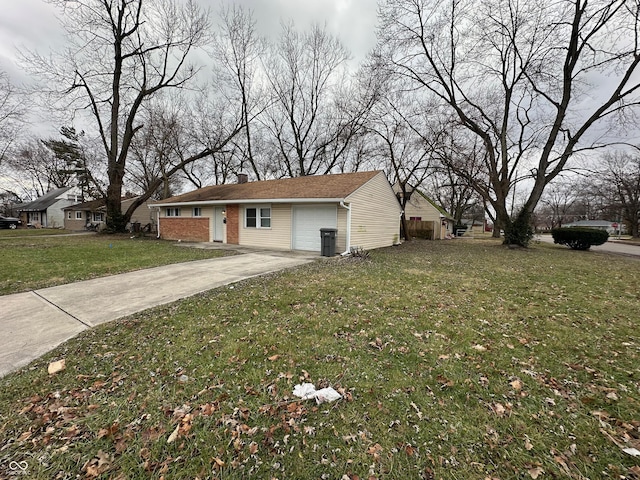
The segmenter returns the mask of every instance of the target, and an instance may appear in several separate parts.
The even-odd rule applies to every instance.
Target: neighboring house
[[[618,232],[618,223],[602,220],[581,220],[575,222],[563,225],[563,227],[568,228],[578,227],[585,228],[591,228],[603,230],[607,231],[610,235]],[[624,233],[625,229],[623,224],[622,229]]]
[[[98,231],[104,228],[106,217],[106,203],[105,199],[99,199],[69,206],[64,208],[64,223],[65,229],[72,230],[84,230],[87,225],[95,226]],[[141,227],[150,226],[150,230],[155,230],[155,223],[156,217],[150,210],[148,206],[148,202],[145,202],[134,211],[130,221],[131,224],[140,224]],[[122,198],[122,208],[123,212],[127,210],[131,204],[137,197]]]
[[[472,219],[462,219],[460,223],[466,227],[464,235],[480,234],[486,232],[484,231],[488,231],[486,225],[486,219],[479,219],[476,218]]]
[[[207,187],[155,203],[150,207],[158,207],[158,235],[165,239],[223,243],[294,250],[321,251],[320,228],[336,228],[336,253],[349,252],[352,247],[371,249],[399,243],[400,207],[395,195],[383,172],[374,171],[331,175],[307,176],[286,179],[246,182],[239,176],[240,183]]]
[[[425,222],[429,222],[426,225],[433,233],[432,239],[438,240],[447,238],[453,235],[453,231],[454,221],[453,217],[440,207],[436,203],[420,190],[413,189],[405,208],[405,218],[408,222],[409,233],[413,227],[420,228],[424,228]],[[399,196],[401,189],[395,184],[394,189]]]
[[[81,191],[75,187],[64,187],[53,190],[29,203],[21,205],[18,209],[20,218],[23,225],[34,227],[61,228],[64,226],[64,219],[63,208],[76,203],[81,200]]]

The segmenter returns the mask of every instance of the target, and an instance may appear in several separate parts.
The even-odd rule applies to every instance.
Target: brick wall
[[[227,243],[232,244],[239,244],[239,227],[240,223],[239,216],[239,207],[236,203],[236,205],[226,205],[226,215],[227,221],[226,225],[227,229]]]
[[[203,217],[161,217],[160,222],[160,234],[161,238],[169,240],[178,240],[189,241],[206,242],[210,242],[209,229],[209,218]]]

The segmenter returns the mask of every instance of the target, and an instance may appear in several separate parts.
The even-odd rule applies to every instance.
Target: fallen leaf
[[[541,467],[536,467],[528,470],[528,472],[532,479],[536,479],[545,472],[544,471]]]
[[[167,443],[173,443],[177,438],[179,433],[180,427],[180,425],[178,425],[168,438]]]
[[[533,449],[533,445],[527,437],[525,440],[525,448],[528,452],[529,451]]]
[[[472,347],[470,347],[479,352],[483,352],[487,350],[487,348],[481,345],[477,344],[473,346]]]
[[[377,443],[367,448],[367,453],[373,457],[373,460],[377,462],[380,458],[380,452],[382,452],[383,448]]]
[[[511,386],[516,392],[521,390],[523,387],[523,386],[522,382],[518,379],[511,381],[510,384]]]
[[[55,374],[66,369],[66,363],[65,359],[61,359],[61,360],[53,362],[50,363],[48,367],[48,373],[51,375]]]
[[[274,355],[273,355],[269,357],[268,358],[269,361],[275,361],[279,359],[280,357],[280,355],[276,354]]]
[[[450,387],[454,386],[455,382],[442,375],[438,375],[436,379],[440,385],[441,383],[442,388]]]
[[[94,478],[99,476],[111,468],[111,464],[112,460],[110,456],[106,453],[101,450],[99,450],[95,457],[85,463],[82,469],[86,474],[86,477],[90,478]]]

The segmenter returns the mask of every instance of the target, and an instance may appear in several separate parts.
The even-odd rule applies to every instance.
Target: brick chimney
[[[243,184],[248,182],[248,175],[245,173],[240,172],[240,173],[237,174],[237,183],[239,184]]]

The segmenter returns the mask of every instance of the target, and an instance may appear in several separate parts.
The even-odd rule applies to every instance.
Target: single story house
[[[433,231],[431,239],[436,240],[451,238],[453,234],[454,219],[444,209],[440,207],[430,198],[424,193],[417,189],[413,189],[405,206],[405,218],[408,223],[409,234],[420,229]],[[398,185],[393,187],[397,195],[401,195]]]
[[[29,203],[21,205],[18,209],[20,218],[23,225],[35,227],[56,228],[62,228],[64,225],[64,219],[63,208],[81,201],[81,191],[75,187],[64,187],[56,189],[50,191],[46,194]]]
[[[353,246],[371,250],[399,243],[399,233],[401,208],[382,170],[331,175],[311,176],[251,182],[246,182],[246,175],[239,175],[239,183],[206,187],[149,205],[157,209],[159,237],[164,239],[222,243],[293,250],[321,251],[321,228],[336,228],[336,253],[349,252]]]
[[[84,230],[87,225],[93,225],[97,231],[105,227],[106,213],[106,202],[104,198],[76,204],[64,208],[64,228],[70,230]],[[148,226],[150,231],[155,231],[156,216],[148,209],[148,202],[145,202],[134,211],[130,221],[131,224],[140,224],[141,228]],[[121,207],[125,212],[137,197],[122,198]]]

